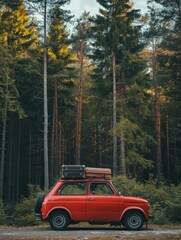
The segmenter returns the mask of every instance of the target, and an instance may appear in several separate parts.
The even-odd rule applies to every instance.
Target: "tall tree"
[[[55,1],[49,0],[32,0],[33,6],[34,6],[35,3],[38,7],[39,5],[41,10],[42,8],[43,18],[44,19],[43,22],[44,22],[43,26],[44,36],[43,35],[44,43],[43,45],[44,49],[44,188],[47,189],[49,188],[49,169],[48,150],[48,108],[47,83],[47,19],[48,11],[53,5],[62,6],[65,4],[70,2],[70,0],[53,0]],[[37,7],[37,11],[39,12],[39,10]]]
[[[158,186],[160,179],[162,170],[161,169],[162,162],[161,149],[161,108],[160,110],[161,104],[161,87],[159,79],[159,71],[160,71],[159,67],[158,56],[160,52],[159,47],[161,39],[161,27],[160,23],[159,18],[156,18],[156,13],[154,8],[150,6],[150,15],[149,26],[150,26],[148,31],[145,35],[147,38],[149,50],[148,52],[150,56],[149,57],[149,62],[151,78],[153,82],[153,93],[154,105],[155,125],[155,129],[156,149],[156,155],[155,159],[156,165],[156,174]]]
[[[164,105],[164,116],[168,114],[168,122],[173,123],[172,127],[170,127],[170,135],[172,136],[170,140],[170,149],[172,152],[172,159],[169,159],[175,163],[170,165],[177,166],[178,170],[178,156],[180,155],[180,151],[178,149],[180,145],[179,137],[176,134],[179,128],[180,110],[179,112],[180,106],[180,70],[181,46],[180,42],[181,36],[181,4],[179,0],[168,1],[162,0],[156,0],[154,1],[148,1],[149,5],[153,8],[155,3],[158,4],[159,8],[157,6],[156,13],[156,18],[162,26],[162,33],[161,40],[159,45],[160,51],[157,60],[159,64],[160,71],[159,72],[159,81],[162,87],[162,91],[164,95],[167,100]],[[166,152],[168,152],[168,149],[163,148],[163,153],[166,159]],[[176,176],[176,170],[173,166],[172,170],[174,175]],[[169,165],[164,163],[163,166],[165,170],[165,165]]]
[[[80,164],[81,160],[81,156],[80,152],[81,148],[81,139],[82,119],[82,115],[83,87],[83,83],[85,79],[85,72],[87,65],[86,56],[88,53],[88,42],[90,35],[90,30],[91,24],[89,20],[90,16],[90,13],[86,12],[85,11],[79,19],[78,18],[77,24],[75,28],[75,32],[72,36],[73,46],[74,51],[77,56],[78,67],[77,68],[79,72],[78,82],[77,87],[77,97],[76,95],[77,102],[76,117],[75,138],[75,164]]]
[[[44,76],[44,82],[43,87],[44,85],[44,187],[45,189],[49,189],[49,169],[48,150],[48,105],[47,86],[47,0],[44,0]]]
[[[18,60],[18,59],[23,58],[29,56],[28,49],[32,48],[32,49],[36,46],[37,40],[36,35],[36,31],[33,22],[31,23],[24,5],[22,1],[18,1],[16,8],[11,9],[11,4],[8,8],[4,4],[1,10],[0,19],[2,28],[0,28],[0,39],[4,49],[1,53],[5,55],[4,58],[5,60],[9,55],[9,64],[11,63],[13,57],[13,63],[11,66],[7,65],[7,60],[5,63],[9,69],[6,73],[2,74],[2,78],[6,87],[4,98],[4,107],[5,105],[4,112],[5,110],[3,121],[3,133],[2,142],[3,146],[2,151],[2,158],[8,159],[7,153],[5,157],[5,152],[4,148],[9,146],[7,144],[5,147],[6,138],[6,134],[5,136],[7,114],[12,111],[18,113],[21,118],[23,115],[23,111],[17,99],[19,96],[17,89],[15,70]],[[9,181],[13,181],[10,175],[9,177]],[[11,192],[10,187],[9,187],[7,192]],[[10,52],[8,54],[7,48]],[[12,130],[7,129],[8,132]],[[16,62],[14,61],[16,57]]]
[[[157,122],[159,122],[159,115],[163,116],[162,119],[162,124],[160,125],[164,130],[164,123],[166,127],[165,137],[162,131],[162,142],[166,142],[162,144],[162,150],[161,169],[164,175],[170,176],[170,171],[176,172],[174,168],[170,167],[177,165],[178,169],[178,147],[180,144],[179,138],[177,136],[177,132],[179,128],[179,119],[180,113],[179,109],[180,101],[179,87],[178,86],[179,82],[178,78],[180,70],[180,11],[180,1],[173,1],[173,2],[161,0],[155,1],[148,1],[149,5],[151,20],[152,18],[152,24],[150,27],[150,32],[154,33],[154,37],[156,45],[156,50],[154,55],[155,62],[157,66],[156,74],[157,92],[155,95],[159,96],[159,104],[155,105],[157,112]],[[161,134],[158,139],[158,134],[157,135],[157,150],[158,148],[158,143],[161,142]],[[158,175],[159,169],[159,165],[157,164],[157,171],[156,175]],[[158,133],[159,127],[159,124],[156,124]],[[170,165],[170,161],[172,161],[175,163]],[[162,107],[160,110],[160,102]],[[167,149],[163,147],[167,145]],[[167,139],[167,142],[164,140]],[[169,152],[172,151],[172,154]]]
[[[54,99],[52,117],[52,135],[51,158],[51,181],[59,177],[60,168],[64,161],[62,158],[62,114],[64,107],[66,101],[68,102],[69,94],[70,96],[71,89],[74,85],[72,80],[73,74],[73,70],[70,64],[74,61],[74,57],[71,53],[65,23],[71,17],[65,11],[61,9],[56,5],[50,12],[51,16],[51,21],[49,33],[47,38],[48,42],[48,58],[49,62],[48,71],[48,77],[52,80],[54,87]],[[64,98],[68,98],[66,100]]]
[[[6,137],[6,133],[7,115],[8,111],[16,111],[22,114],[22,110],[19,104],[18,99],[18,94],[15,84],[14,86],[14,82],[11,78],[11,70],[10,66],[12,62],[12,55],[10,55],[6,49],[1,45],[0,46],[0,97],[1,100],[0,103],[0,120],[2,120],[2,130],[1,151],[1,155],[0,176],[0,199],[3,200],[3,196],[4,178],[4,171],[5,157]]]
[[[123,105],[124,99],[123,95],[124,77],[126,69],[123,69],[124,63],[127,59],[124,56],[129,56],[129,52],[131,48],[129,45],[132,44],[132,51],[136,51],[136,43],[138,40],[138,34],[140,30],[140,27],[136,28],[133,23],[140,17],[139,11],[132,9],[132,3],[126,0],[124,1],[110,1],[98,1],[103,8],[100,9],[100,14],[96,16],[95,25],[96,36],[95,51],[95,58],[99,59],[99,63],[104,66],[103,71],[103,76],[108,73],[107,77],[112,79],[113,83],[113,89],[112,93],[113,99],[113,129],[115,129],[113,132],[113,173],[115,176],[118,172],[117,164],[118,166],[117,149],[118,149],[117,142],[117,138],[116,127],[118,120],[118,113],[117,109],[118,109],[117,85],[119,84],[119,101],[120,109],[119,115],[123,115]],[[121,168],[121,173],[125,175],[126,174],[125,155],[125,146],[123,132],[120,137],[121,159],[121,163],[118,164]],[[107,65],[108,71],[105,70],[105,62]],[[110,68],[112,72],[110,76]],[[139,52],[139,46],[137,50]],[[111,67],[109,63],[109,62],[111,62]]]

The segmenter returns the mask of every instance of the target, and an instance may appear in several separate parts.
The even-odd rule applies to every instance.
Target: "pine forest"
[[[179,184],[181,180],[181,0],[147,0],[147,11],[143,16],[140,9],[136,9],[132,0],[96,0],[99,5],[99,14],[91,15],[88,9],[77,18],[65,9],[71,0],[0,0],[0,200],[10,203],[16,202],[23,196],[28,196],[28,184],[37,185],[44,189],[49,189],[60,178],[61,165],[85,165],[91,167],[111,168],[113,176],[122,176],[144,183],[151,178],[156,180],[158,186],[163,179],[168,184]]]

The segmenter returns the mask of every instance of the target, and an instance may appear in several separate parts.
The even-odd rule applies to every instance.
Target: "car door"
[[[87,197],[87,215],[88,221],[103,222],[115,221],[119,221],[120,219],[120,196],[117,195],[113,190],[109,183],[105,182],[91,182],[89,186],[89,193]]]
[[[86,208],[87,188],[87,183],[85,182],[79,181],[81,182],[78,181],[74,182],[68,182],[64,183],[58,191],[57,194],[57,203],[58,207],[66,209],[70,213],[72,220],[77,221],[82,221],[86,219]]]

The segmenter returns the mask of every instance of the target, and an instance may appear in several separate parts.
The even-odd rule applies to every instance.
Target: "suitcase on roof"
[[[85,177],[88,178],[99,178],[110,179],[111,177],[111,169],[107,168],[98,168],[86,167],[85,170]]]
[[[85,178],[85,166],[83,165],[62,165],[62,169],[61,176],[63,179],[80,179]]]

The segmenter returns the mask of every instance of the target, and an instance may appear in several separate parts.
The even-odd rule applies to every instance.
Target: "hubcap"
[[[62,215],[58,215],[54,217],[53,222],[54,226],[58,227],[59,228],[65,225],[66,221],[64,216]]]
[[[141,224],[141,220],[138,216],[134,215],[130,217],[129,222],[129,223],[132,228],[136,228]]]

